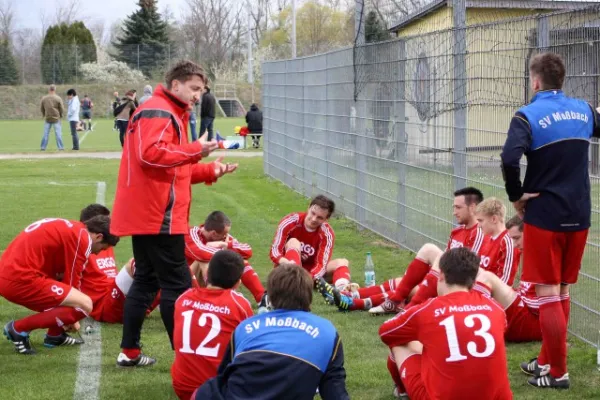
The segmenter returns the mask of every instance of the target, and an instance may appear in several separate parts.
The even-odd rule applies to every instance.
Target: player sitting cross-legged
[[[91,253],[97,253],[118,243],[119,238],[110,233],[110,218],[105,216],[97,216],[83,223],[64,219],[48,218],[32,223],[10,243],[0,259],[0,295],[12,302],[28,308],[39,313],[6,324],[3,332],[14,345],[17,352],[21,354],[34,354],[35,350],[31,347],[29,332],[36,329],[53,329],[59,332],[59,328],[67,328],[75,324],[91,312],[93,308],[92,300],[79,290],[81,275]],[[55,346],[79,344],[63,332],[55,336],[45,336],[44,345]]]
[[[392,350],[388,362],[388,368],[396,385],[396,392],[407,393],[411,400],[444,399],[466,398],[465,392],[476,394],[477,399],[511,400],[512,396],[508,376],[505,344],[503,335],[506,328],[506,320],[504,312],[496,302],[476,291],[471,290],[479,270],[479,257],[468,249],[458,248],[447,251],[440,259],[439,296],[396,316],[383,324],[379,330],[381,340]]]
[[[334,248],[335,235],[333,230],[327,222],[335,210],[335,202],[323,195],[317,195],[311,202],[307,211],[292,213],[284,217],[280,222],[277,228],[271,249],[270,256],[276,266],[283,263],[293,263],[303,267],[316,280],[327,275],[332,276],[331,280],[336,288],[345,289],[350,283],[349,261],[345,259],[339,259],[331,260]]]
[[[189,400],[193,392],[207,380],[216,376],[218,367],[224,355],[233,332],[240,322],[252,315],[251,305],[243,296],[235,291],[240,284],[244,268],[244,262],[241,256],[230,250],[220,250],[213,254],[208,265],[207,276],[207,288],[191,288],[180,296],[175,305],[174,345],[175,351],[175,358],[171,371],[174,391],[181,400]]]
[[[206,282],[208,264],[214,254],[220,250],[231,250],[239,254],[244,260],[244,269],[241,279],[242,283],[252,294],[260,309],[266,309],[266,299],[265,290],[257,274],[248,260],[252,257],[252,247],[248,244],[239,242],[237,239],[230,235],[231,221],[222,211],[213,211],[207,217],[202,225],[190,227],[188,234],[185,237],[185,254],[188,264],[193,267],[193,271],[198,273],[198,278],[201,285]]]

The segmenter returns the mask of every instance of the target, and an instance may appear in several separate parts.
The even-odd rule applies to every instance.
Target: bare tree
[[[12,42],[14,32],[15,16],[15,12],[12,5],[10,1],[0,0],[0,40],[7,40]]]
[[[37,84],[41,82],[41,71],[40,67],[41,57],[41,48],[43,39],[43,35],[38,30],[30,28],[26,28],[16,31],[13,40],[13,45],[15,50],[14,55],[21,67],[20,68],[24,84]]]
[[[387,28],[391,28],[398,20],[407,15],[411,14],[426,5],[431,0],[368,0],[365,4],[365,8],[367,9],[371,8],[375,10],[381,20],[385,22]]]
[[[82,20],[87,18],[82,14],[82,0],[55,0],[55,7],[54,24],[58,25],[62,23],[69,25],[78,20]]]

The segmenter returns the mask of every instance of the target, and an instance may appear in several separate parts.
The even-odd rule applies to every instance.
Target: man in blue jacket
[[[344,358],[342,344],[334,326],[327,320],[310,313],[313,289],[313,280],[305,270],[294,264],[283,264],[272,270],[268,278],[267,292],[274,311],[255,316],[243,321],[233,333],[230,344],[219,368],[218,376],[207,381],[193,394],[192,399],[215,400],[269,399],[312,400],[318,390],[323,400],[349,400],[345,385]]]
[[[529,65],[531,86],[535,95],[530,104],[521,108],[513,117],[501,157],[506,190],[509,198],[519,215],[524,216],[523,238],[524,242],[522,280],[536,284],[536,292],[539,297],[539,317],[542,334],[542,347],[538,358],[521,364],[522,370],[533,377],[527,382],[535,387],[566,389],[571,385],[567,371],[567,327],[570,311],[569,285],[576,283],[581,264],[591,220],[591,200],[588,156],[591,136],[600,137],[600,117],[594,107],[582,100],[567,97],[562,90],[566,73],[563,59],[555,53],[542,53],[533,57]],[[527,168],[523,184],[520,177],[520,160],[524,154],[527,159]]]

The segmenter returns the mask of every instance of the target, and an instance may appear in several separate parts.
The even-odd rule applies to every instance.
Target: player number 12
[[[190,336],[193,315],[195,310],[189,310],[181,313],[184,319],[183,328],[182,346],[179,350],[183,353],[194,354],[209,357],[217,357],[220,346],[220,343],[213,347],[207,347],[208,343],[218,336],[221,330],[221,326],[220,319],[215,314],[209,313],[205,313],[201,314],[197,324],[201,327],[203,327],[207,325],[208,320],[211,320],[211,327],[206,337],[202,341],[195,351],[190,346]]]
[[[477,352],[477,344],[474,342],[467,342],[467,351],[469,355],[478,358],[488,357],[495,351],[495,342],[494,338],[489,332],[491,325],[489,318],[485,315],[481,314],[473,314],[464,317],[464,325],[469,328],[474,328],[476,319],[481,322],[481,328],[474,332],[475,336],[483,338],[485,342],[485,349],[481,352]],[[438,324],[445,327],[449,347],[450,355],[446,360],[448,362],[454,362],[466,360],[467,356],[463,355],[460,351],[454,315],[452,315]]]

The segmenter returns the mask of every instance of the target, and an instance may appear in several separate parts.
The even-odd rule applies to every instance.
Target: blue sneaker
[[[29,333],[23,334],[17,332],[14,328],[14,321],[10,321],[5,325],[4,330],[4,335],[7,339],[13,343],[16,352],[26,355],[32,355],[37,353],[32,347],[30,343],[29,337]]]

